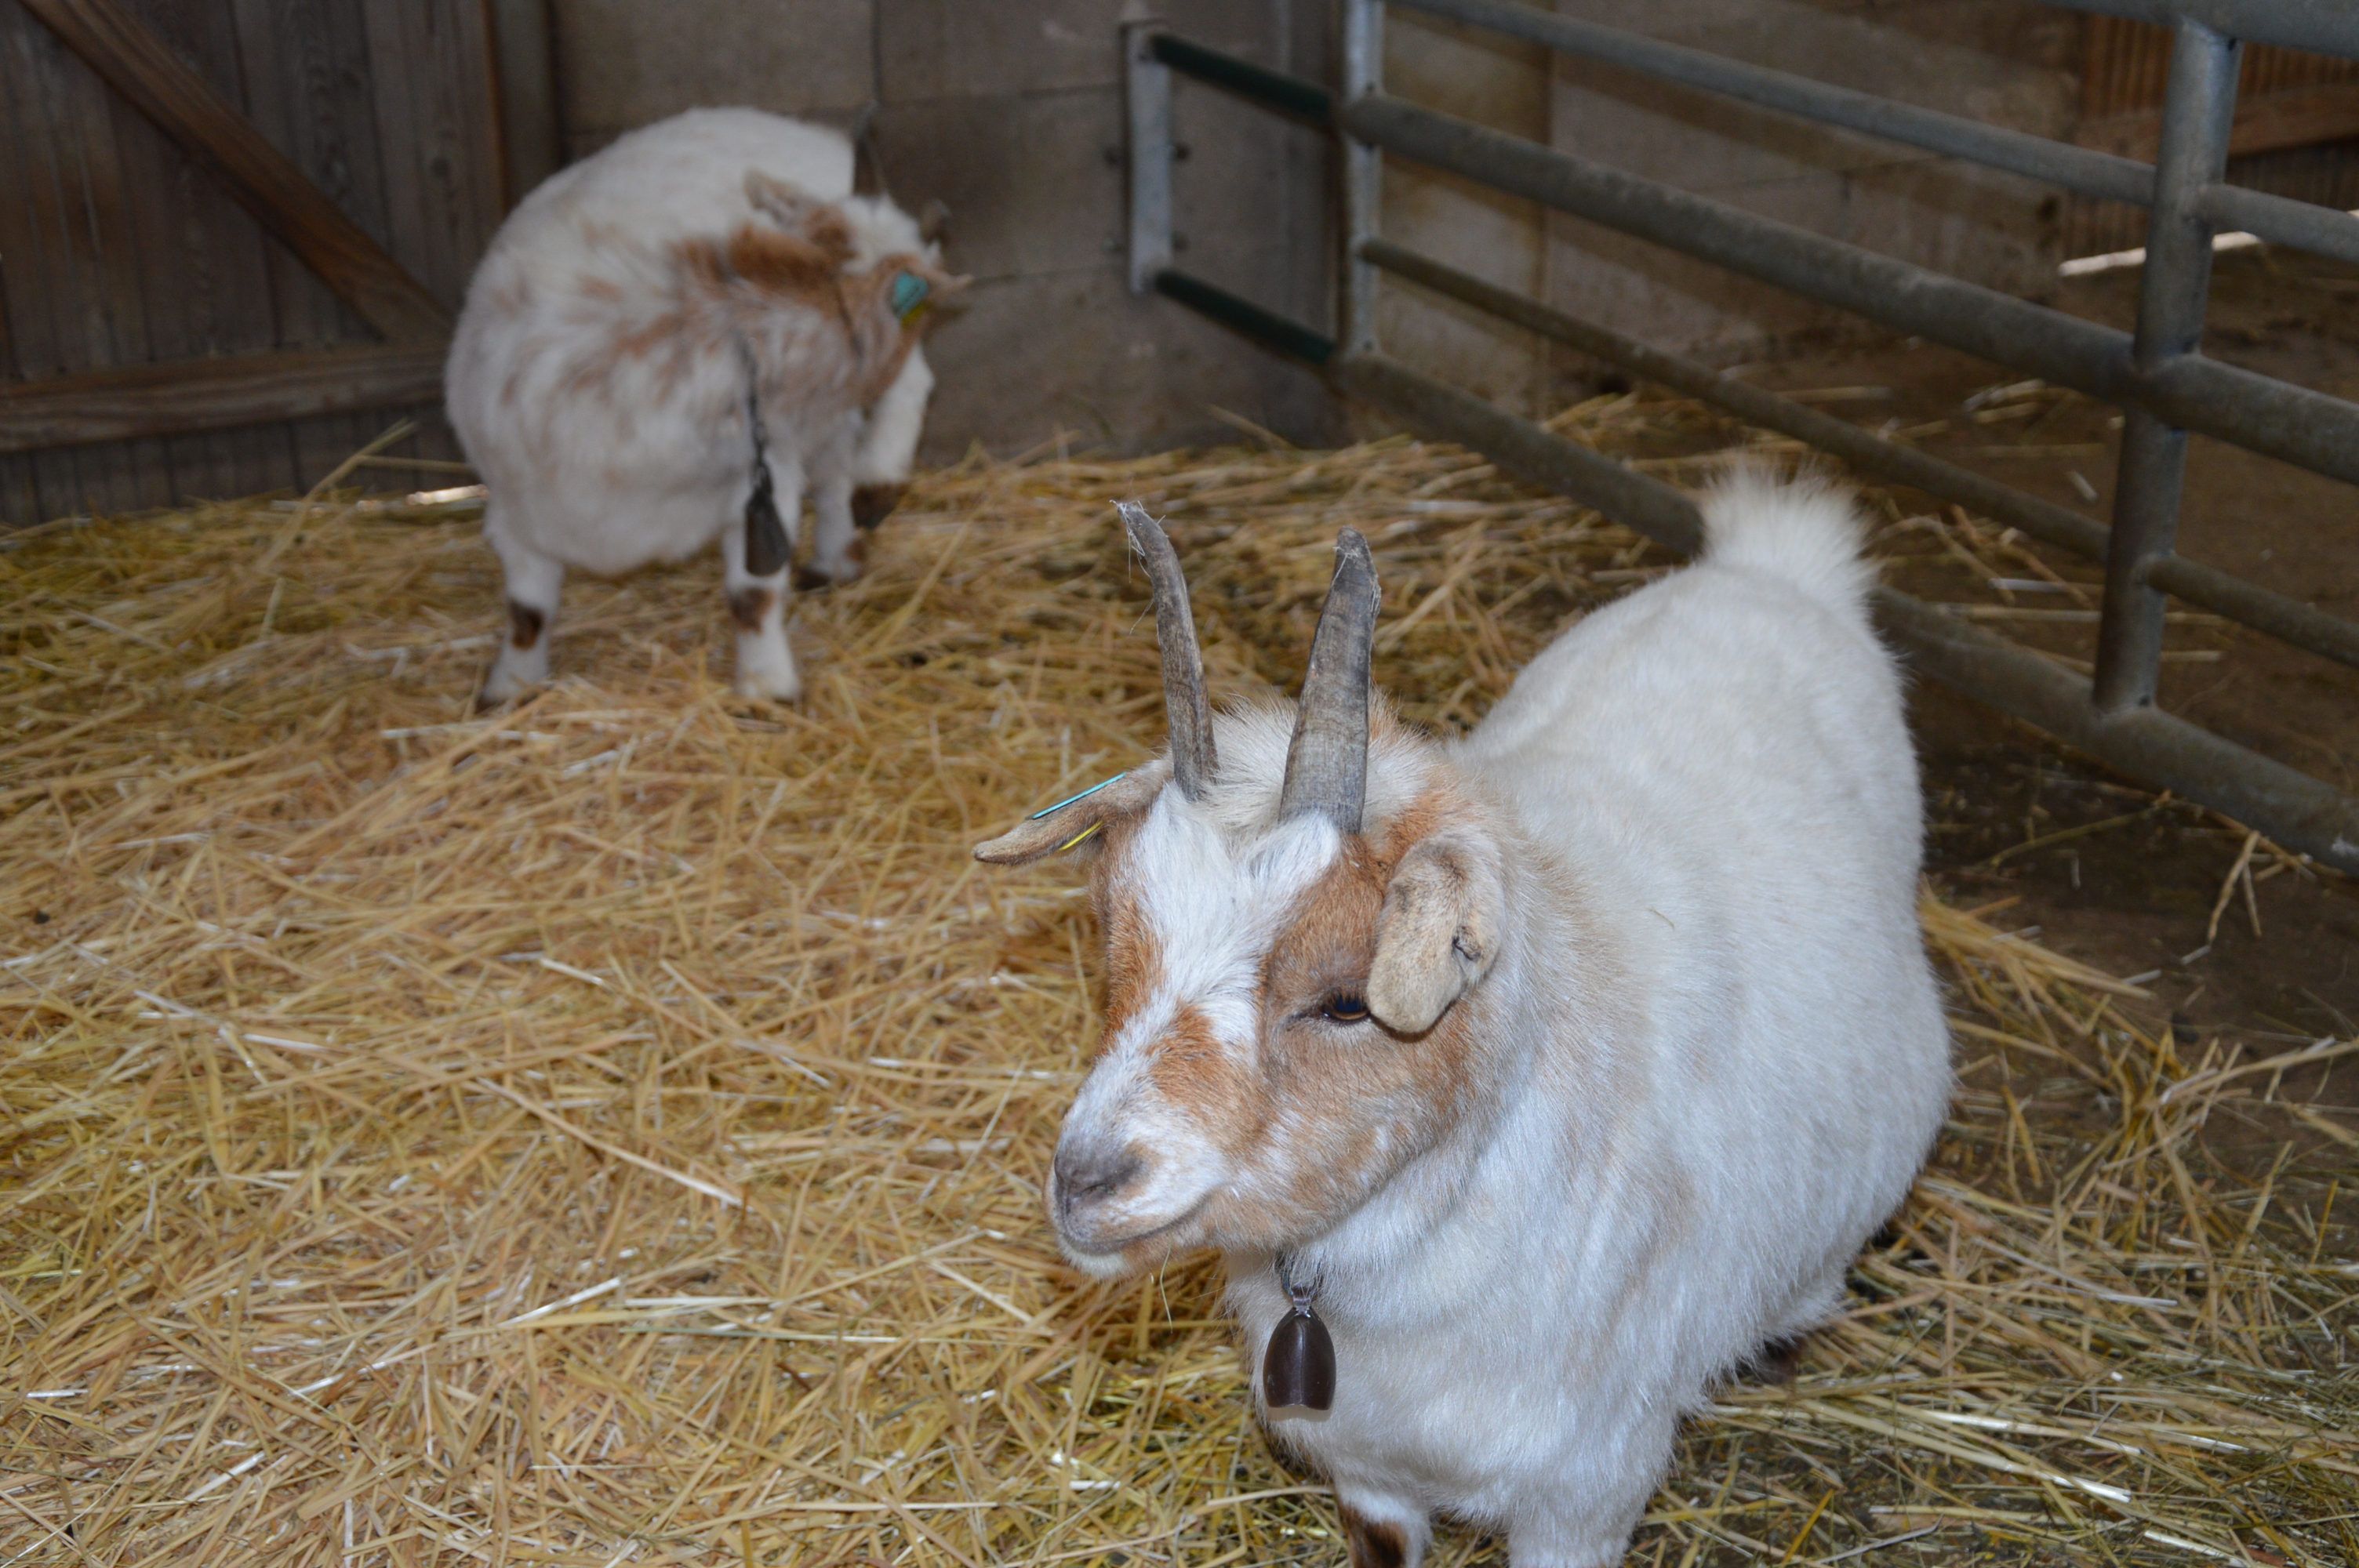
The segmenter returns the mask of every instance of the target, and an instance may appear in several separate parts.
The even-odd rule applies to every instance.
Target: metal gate
[[[1684,553],[1701,543],[1701,518],[1685,494],[1384,355],[1375,338],[1376,274],[1386,271],[1760,426],[1809,442],[1868,472],[1962,505],[2044,543],[2104,563],[2104,590],[2093,679],[1890,588],[1875,592],[1877,619],[1914,668],[2130,773],[2209,806],[2320,861],[2359,873],[2359,799],[2155,707],[2166,601],[2172,596],[2321,656],[2359,668],[2359,626],[2174,554],[2188,435],[2197,431],[2348,482],[2359,483],[2359,406],[2205,358],[2199,352],[2216,232],[2232,232],[2359,263],[2359,217],[2223,183],[2244,40],[2359,59],[2359,8],[2343,0],[2052,0],[2068,8],[2169,25],[2172,44],[2158,152],[2153,165],[1843,89],[1500,0],[1396,0],[1392,3],[1643,74],[2149,211],[2147,254],[2136,331],[2127,334],[1412,104],[1382,91],[1383,0],[1344,0],[1344,89],[1340,92],[1201,47],[1149,21],[1126,27],[1132,287],[1158,292],[1325,372],[1338,388]],[[1380,159],[1388,153],[1486,185],[2119,406],[2125,421],[2111,527],[1457,271],[1380,236]],[[1177,72],[1335,133],[1342,144],[1345,246],[1338,339],[1277,316],[1173,266],[1171,78]]]

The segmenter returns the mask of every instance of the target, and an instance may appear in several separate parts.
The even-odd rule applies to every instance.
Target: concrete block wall
[[[940,326],[928,349],[940,376],[923,459],[951,461],[976,442],[1003,456],[1059,438],[1133,450],[1235,435],[1210,411],[1225,408],[1307,443],[1332,438],[1334,408],[1319,383],[1160,298],[1132,297],[1126,287],[1120,0],[553,0],[560,96],[569,154],[591,153],[624,131],[698,104],[741,103],[844,125],[874,101],[876,152],[890,190],[910,211],[937,198],[950,208],[948,260],[975,279],[966,311]],[[1328,308],[1327,155],[1318,137],[1182,83],[1177,102],[1177,138],[1187,146],[1177,215],[1186,265],[1273,307],[1320,321]],[[1172,0],[1156,12],[1193,38],[1277,68],[1327,75],[1329,21],[1321,0]]]

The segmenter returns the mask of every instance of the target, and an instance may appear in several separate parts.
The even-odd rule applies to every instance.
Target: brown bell
[[[753,487],[745,506],[745,568],[750,576],[767,577],[785,569],[791,552],[784,524],[777,505],[771,475],[766,462],[757,462],[754,468]]]
[[[1296,1306],[1275,1328],[1266,1347],[1262,1370],[1263,1390],[1266,1405],[1273,1409],[1297,1407],[1323,1411],[1331,1410],[1337,1379],[1334,1346],[1326,1326],[1307,1304]]]

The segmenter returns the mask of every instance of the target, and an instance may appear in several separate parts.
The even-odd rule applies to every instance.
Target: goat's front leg
[[[817,479],[813,486],[814,553],[809,574],[798,574],[797,586],[806,588],[848,583],[859,578],[864,568],[864,541],[855,528],[853,477],[848,468],[831,464]]]
[[[549,674],[549,649],[565,573],[564,564],[513,538],[504,524],[495,500],[487,506],[485,536],[504,567],[508,630],[477,698],[478,708],[488,708],[515,697],[527,687],[546,681]]]
[[[799,676],[785,633],[786,611],[790,593],[788,567],[765,576],[755,576],[746,566],[746,525],[742,514],[733,519],[722,535],[726,602],[736,629],[735,690],[746,697],[794,702],[802,695]],[[789,552],[800,503],[799,476],[777,475],[776,469],[777,511],[787,525]]]

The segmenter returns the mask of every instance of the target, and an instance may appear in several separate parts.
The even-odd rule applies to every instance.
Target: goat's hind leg
[[[514,539],[504,525],[495,502],[487,508],[485,537],[504,567],[508,628],[477,698],[478,708],[492,708],[549,678],[549,651],[565,572],[563,564]]]
[[[793,702],[802,695],[799,676],[785,633],[785,616],[789,596],[789,569],[784,566],[766,576],[755,576],[746,565],[746,527],[742,516],[730,522],[722,537],[728,611],[736,628],[735,690],[745,697]],[[781,517],[792,518],[786,503],[799,500],[789,492],[779,496]],[[791,548],[792,523],[788,531]]]
[[[1349,1568],[1420,1568],[1431,1535],[1429,1517],[1416,1506],[1338,1487],[1338,1500],[1347,1543]]]

